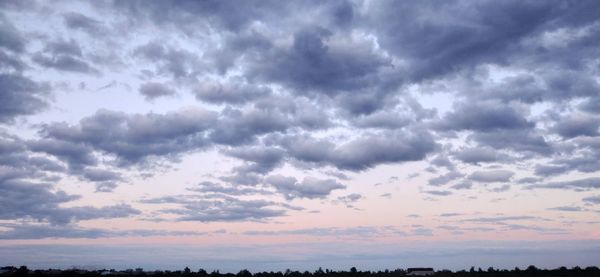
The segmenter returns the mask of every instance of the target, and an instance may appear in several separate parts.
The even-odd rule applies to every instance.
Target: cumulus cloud
[[[515,108],[499,102],[488,101],[484,102],[476,102],[462,103],[456,106],[454,112],[450,113],[439,123],[439,128],[446,130],[467,130],[485,132],[497,130],[506,130],[517,129],[521,130],[533,127],[533,123],[529,122],[525,117],[523,113]]]
[[[102,33],[104,29],[103,25],[100,21],[80,13],[74,12],[68,12],[63,14],[64,23],[69,29],[80,30],[88,33],[92,35],[98,35]]]
[[[47,97],[50,88],[43,84],[38,83],[20,74],[5,74],[0,72],[0,89],[3,93],[0,93],[0,123],[13,123],[18,116],[30,115],[41,111],[49,105]]]
[[[198,100],[216,104],[242,104],[270,95],[271,91],[268,87],[244,83],[242,80],[236,79],[225,82],[218,82],[209,80],[201,82],[193,88],[193,92]]]
[[[120,162],[124,164],[140,162],[151,156],[171,156],[187,151],[201,148],[208,143],[206,137],[206,130],[211,127],[216,117],[214,113],[207,111],[195,109],[189,109],[163,114],[137,114],[131,115],[120,112],[104,110],[99,110],[92,116],[83,119],[76,125],[71,125],[64,123],[54,123],[44,126],[42,130],[43,139],[32,144],[48,144],[54,141],[65,147],[76,147],[82,144],[81,148],[91,147],[92,149],[116,156]]]
[[[0,180],[0,191],[1,205],[0,219],[7,220],[26,219],[47,222],[56,225],[62,225],[83,220],[87,220],[103,218],[117,218],[130,216],[140,214],[140,211],[126,204],[121,204],[99,208],[90,206],[84,206],[64,208],[59,205],[78,199],[80,197],[75,195],[70,195],[63,191],[52,191],[50,186],[46,184],[40,184],[12,179],[7,180]]]
[[[425,132],[410,132],[396,131],[394,132],[387,132],[382,135],[373,134],[358,138],[338,146],[326,140],[317,140],[305,137],[293,137],[283,143],[293,158],[305,162],[309,162],[319,164],[329,164],[341,169],[345,169],[357,171],[368,169],[379,164],[404,162],[421,160],[428,154],[434,150],[436,144],[430,134]]]
[[[318,198],[326,198],[333,190],[346,188],[347,187],[332,179],[328,179],[322,180],[310,177],[305,177],[300,183],[295,177],[287,177],[280,175],[273,175],[266,178],[265,182],[271,185],[280,193],[284,195],[287,199],[302,198],[307,198],[311,199]]]
[[[185,157],[211,150],[210,159],[225,159],[210,178],[187,189],[192,195],[161,197],[141,201],[145,204],[160,205],[158,214],[181,221],[266,221],[286,215],[297,208],[272,199],[300,202],[331,197],[332,202],[350,205],[372,194],[340,192],[346,186],[337,180],[305,177],[319,172],[347,181],[385,165],[424,161],[434,176],[424,181],[411,171],[411,185],[427,185],[421,193],[448,198],[472,195],[476,183],[489,183],[480,193],[505,192],[517,172],[532,176],[515,181],[527,188],[585,191],[598,189],[596,174],[600,169],[600,98],[596,56],[600,56],[598,2],[580,1],[563,5],[557,2],[483,1],[468,6],[461,2],[337,1],[327,2],[235,1],[141,1],[135,0],[86,5],[74,12],[58,1],[56,5],[34,2],[0,3],[8,12],[0,12],[0,124],[8,130],[0,130],[0,181],[4,195],[37,199],[26,207],[8,199],[1,218],[11,221],[41,221],[49,226],[11,226],[5,237],[54,237],[63,232],[65,237],[106,237],[115,233],[75,227],[77,221],[138,215],[136,208],[116,203],[103,207],[71,207],[77,197],[69,194],[60,178],[95,184],[97,193],[113,191],[121,183],[136,183],[137,172],[166,162],[165,170],[190,168]],[[529,230],[551,233],[562,230],[510,222],[535,218],[501,218],[472,220],[476,223],[497,223],[496,230]],[[122,104],[129,91],[150,100],[176,95],[198,101]],[[430,235],[434,232],[426,226],[413,226],[398,233]],[[381,185],[373,195],[391,199],[387,185]],[[597,203],[595,196],[579,196],[587,206]],[[85,96],[87,102],[75,108],[72,103]],[[109,83],[93,94],[87,88]],[[48,22],[63,22],[55,27],[43,24],[48,16]],[[315,230],[324,233],[344,233],[339,230]],[[591,177],[572,177],[581,172]]]
[[[139,91],[146,99],[147,100],[152,100],[160,97],[171,96],[176,94],[176,92],[172,89],[165,85],[161,83],[153,82],[149,82],[140,86]]]
[[[600,128],[600,118],[589,115],[583,114],[574,114],[560,120],[555,124],[554,129],[558,134],[565,138],[571,138],[579,136],[598,136]]]
[[[18,29],[14,26],[12,22],[2,14],[0,14],[0,47],[15,52],[21,52],[25,50],[26,40]]]
[[[491,170],[489,171],[478,171],[474,172],[468,176],[469,179],[478,182],[487,182],[491,183],[500,182],[506,182],[510,181],[510,180],[514,174],[514,172],[507,170]]]

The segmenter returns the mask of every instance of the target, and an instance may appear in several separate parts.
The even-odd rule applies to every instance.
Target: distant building
[[[407,271],[407,275],[410,276],[432,276],[434,275],[434,271],[433,268],[408,268]]]

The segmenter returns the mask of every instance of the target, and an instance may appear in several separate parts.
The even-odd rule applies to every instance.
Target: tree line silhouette
[[[106,276],[113,277],[389,277],[408,276],[408,270],[401,269],[378,271],[360,271],[353,267],[348,271],[336,271],[320,268],[314,272],[306,271],[294,271],[290,270],[273,272],[259,272],[253,273],[247,270],[241,270],[237,274],[231,273],[222,273],[217,270],[211,272],[201,269],[194,271],[187,267],[183,270],[169,271],[145,271],[141,268],[118,271],[113,269],[93,270],[72,269],[62,270],[57,269],[37,270],[29,270],[26,266],[16,267],[9,266],[0,268],[0,277],[7,277],[102,277]],[[562,276],[566,277],[575,276],[596,276],[600,277],[600,269],[594,266],[583,268],[577,266],[570,268],[562,267],[554,269],[540,269],[532,265],[525,269],[515,268],[511,270],[503,269],[495,269],[492,267],[485,269],[471,267],[469,270],[452,271],[448,270],[441,270],[435,271],[434,276],[468,276],[472,277],[481,276],[497,277],[506,276]]]

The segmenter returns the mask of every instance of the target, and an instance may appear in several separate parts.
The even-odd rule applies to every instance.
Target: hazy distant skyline
[[[587,265],[600,258],[600,2],[594,1],[90,1],[0,1],[0,260],[44,266],[150,264],[138,258],[146,251],[172,253],[185,248],[186,258],[156,258],[155,268],[181,266],[186,260],[234,270],[237,263],[258,271],[295,267],[306,269],[361,264],[370,269],[419,264],[459,269],[466,265],[515,267],[540,261],[540,266]]]

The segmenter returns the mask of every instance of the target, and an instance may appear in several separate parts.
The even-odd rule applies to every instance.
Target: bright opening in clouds
[[[473,266],[511,268],[533,264],[543,267],[595,265],[600,258],[600,3],[596,1],[256,1],[0,1],[0,261],[43,268],[80,266],[125,268],[138,266],[165,269],[189,266],[230,271],[335,268],[379,269],[418,266],[457,269]]]

